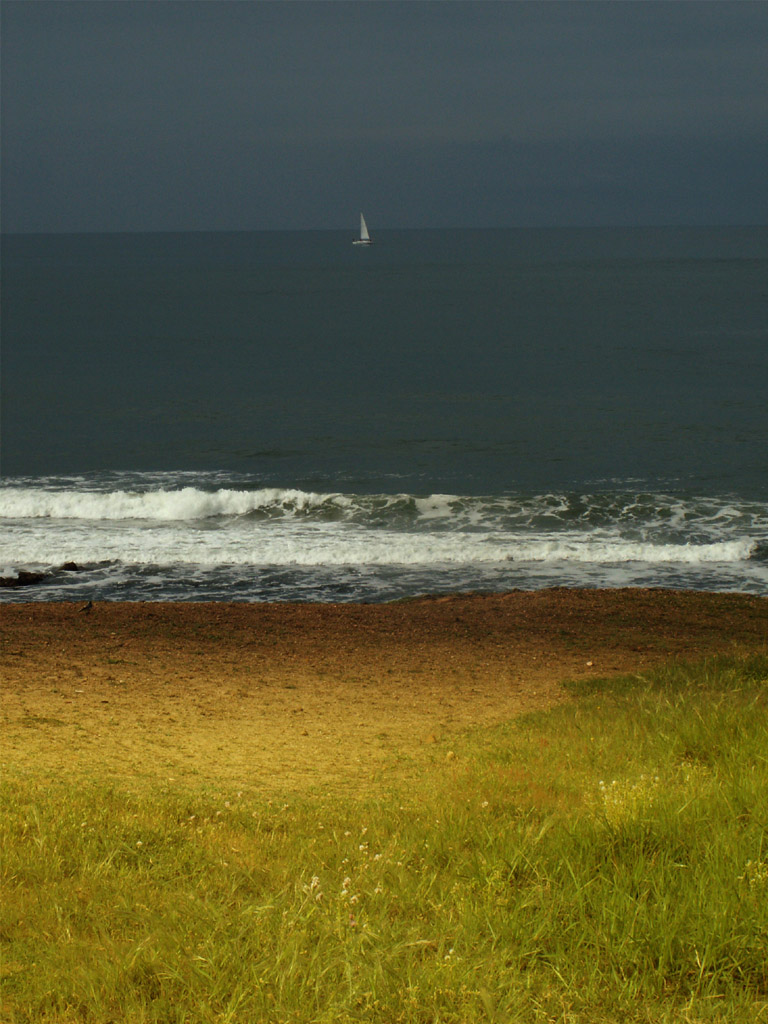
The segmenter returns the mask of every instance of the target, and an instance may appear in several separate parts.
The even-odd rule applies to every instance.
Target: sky
[[[0,9],[2,193],[2,228],[7,232],[309,229],[354,228],[363,209],[371,228],[708,224],[765,224],[768,220],[768,2],[734,0],[635,2],[419,0],[4,0]]]

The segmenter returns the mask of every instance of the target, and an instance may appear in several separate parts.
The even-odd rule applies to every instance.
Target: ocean
[[[0,601],[41,600],[385,601],[428,593],[567,587],[669,587],[768,594],[768,228],[378,231],[371,211],[372,247],[351,246],[354,231],[5,236],[2,241],[2,451],[0,473]],[[38,573],[35,584],[8,587],[21,573]]]

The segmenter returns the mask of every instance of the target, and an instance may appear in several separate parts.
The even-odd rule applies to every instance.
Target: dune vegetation
[[[725,657],[572,684],[573,701],[496,726],[477,728],[437,743],[415,777],[358,793],[232,791],[204,775],[180,789],[163,780],[117,783],[94,774],[70,777],[6,766],[2,788],[2,1013],[8,1024],[156,1024],[426,1022],[751,1022],[768,1019],[768,657]]]

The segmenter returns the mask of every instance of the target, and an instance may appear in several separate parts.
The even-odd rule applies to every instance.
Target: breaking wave
[[[398,575],[403,587],[441,588],[449,578],[478,585],[531,585],[531,580],[546,579],[546,585],[611,585],[610,581],[665,585],[684,579],[711,588],[744,580],[750,589],[768,593],[768,503],[733,497],[697,497],[639,492],[466,495],[363,494],[233,486],[147,486],[119,487],[50,480],[36,487],[30,480],[0,486],[0,576],[29,568],[49,570],[70,561],[120,583],[119,594],[129,596],[131,572],[151,573],[162,599],[164,581],[174,575],[175,599],[197,597],[195,574],[217,572],[223,596],[227,594],[227,565],[244,588],[244,599],[263,599],[241,579],[270,568],[295,571],[308,580],[323,575],[332,594],[335,579],[346,578],[338,599],[374,599],[382,576]]]
[[[209,492],[192,487],[153,490],[145,492],[118,490],[105,493],[74,490],[50,490],[24,487],[0,490],[0,518],[42,518],[96,520],[130,520],[185,521],[223,516],[240,516],[259,511],[272,511],[302,513],[335,505],[344,509],[350,501],[340,494],[318,494],[292,489],[264,489],[256,491],[221,489]]]

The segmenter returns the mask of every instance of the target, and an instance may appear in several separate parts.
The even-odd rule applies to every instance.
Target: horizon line
[[[734,229],[768,229],[768,222],[714,222],[708,223],[694,222],[656,222],[649,223],[561,224],[514,224],[498,226],[476,225],[460,225],[435,227],[409,226],[375,227],[375,233],[406,232],[474,231],[523,231],[644,230],[670,230],[687,229],[691,230]],[[0,236],[71,235],[116,235],[239,234],[282,233],[286,234],[333,233],[354,234],[354,229],[347,227],[319,228],[90,228],[68,229],[0,229]]]

